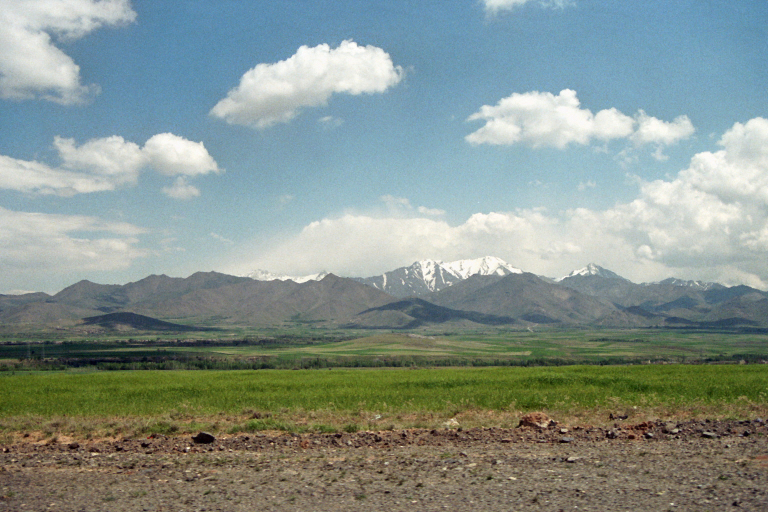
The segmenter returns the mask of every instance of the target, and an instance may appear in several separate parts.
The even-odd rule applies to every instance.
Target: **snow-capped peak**
[[[462,260],[447,262],[428,259],[417,261],[407,267],[401,267],[377,276],[365,278],[355,278],[356,280],[399,297],[419,295],[444,289],[468,278],[474,275],[493,275],[504,276],[510,274],[521,274],[522,270],[515,268],[499,258],[487,256],[482,258]]]
[[[619,279],[626,280],[614,272],[613,272],[597,265],[593,263],[589,263],[586,267],[572,271],[569,275],[556,279],[556,283],[564,280],[564,279],[582,276],[584,277],[589,276],[595,276],[607,278]]]
[[[302,283],[310,281],[319,281],[329,274],[326,272],[320,272],[320,273],[303,276],[291,276],[273,273],[262,269],[257,269],[244,276],[255,280],[264,281],[280,280],[283,281],[290,280],[298,283]]]
[[[474,275],[506,275],[514,273],[522,273],[522,270],[516,268],[497,257],[486,256],[482,258],[462,260],[447,262],[432,260],[424,260],[418,261],[405,269],[406,276],[413,272],[416,278],[422,280],[430,292],[438,290]]]
[[[465,279],[473,275],[500,275],[519,274],[524,273],[519,269],[514,267],[498,257],[487,256],[483,258],[459,260],[448,263],[442,263],[443,267],[453,274],[462,279]]]

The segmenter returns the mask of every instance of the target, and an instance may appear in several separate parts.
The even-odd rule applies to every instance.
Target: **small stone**
[[[554,423],[547,415],[541,412],[533,412],[525,415],[521,417],[518,427],[533,427],[541,429],[545,429]]]
[[[647,432],[644,434],[644,438],[649,439],[653,439],[654,437],[653,433],[649,432]]]
[[[570,463],[574,463],[580,459],[580,457],[572,456],[565,458],[565,462]]]
[[[570,431],[566,428],[561,428],[560,431],[561,434],[565,434],[569,432]]]
[[[572,437],[563,437],[560,439],[560,443],[570,443],[574,441],[574,438]]]
[[[69,449],[75,450],[79,448],[80,447],[79,443],[75,442],[73,442],[68,445]]]
[[[208,444],[213,443],[216,439],[212,434],[205,432],[199,432],[198,434],[192,437],[193,442],[197,444]]]
[[[618,433],[614,430],[611,430],[606,433],[606,437],[609,439],[615,439],[618,437]]]
[[[704,431],[701,436],[704,438],[710,439],[714,439],[719,437],[718,436],[716,433],[709,431]]]

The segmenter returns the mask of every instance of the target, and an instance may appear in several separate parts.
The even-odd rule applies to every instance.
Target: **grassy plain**
[[[36,339],[0,344],[0,367],[3,360],[7,369],[10,362],[67,360],[68,366],[77,363],[96,365],[109,362],[174,361],[173,368],[224,368],[228,366],[188,364],[189,360],[228,363],[233,368],[300,368],[325,366],[421,366],[567,364],[612,364],[626,362],[662,361],[675,363],[737,360],[757,361],[768,358],[768,334],[760,333],[693,330],[575,330],[513,331],[502,330],[404,333],[400,332],[328,331],[307,329],[277,335],[272,332],[226,335],[210,339],[149,336],[129,338],[111,338],[86,337],[62,339],[40,337]],[[135,365],[120,368],[140,368]]]
[[[629,415],[632,420],[699,417],[722,418],[751,418],[768,414],[768,365],[641,365],[633,366],[584,366],[513,368],[362,369],[305,370],[219,371],[38,372],[0,375],[0,433],[6,440],[25,431],[44,437],[62,436],[91,437],[184,433],[206,428],[218,433],[281,430],[298,432],[419,427],[439,427],[453,417],[463,426],[514,426],[524,412],[543,411],[562,422],[606,424],[610,412]]]

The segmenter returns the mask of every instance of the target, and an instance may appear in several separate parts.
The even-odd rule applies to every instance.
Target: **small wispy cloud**
[[[417,208],[417,212],[423,215],[432,216],[441,216],[446,214],[445,210],[433,208],[423,207],[425,206],[420,206]]]
[[[420,215],[429,216],[441,216],[446,214],[445,210],[423,206],[419,206],[414,208],[409,199],[390,195],[384,195],[379,198],[386,206],[389,212],[391,213],[411,215],[414,211]]]
[[[234,241],[233,241],[218,234],[214,232],[209,233],[209,235],[213,239],[228,245],[234,244]]]
[[[344,120],[333,116],[325,116],[318,119],[318,124],[320,124],[323,129],[328,130],[334,129],[339,127],[344,124]]]
[[[563,8],[575,5],[575,0],[483,0],[486,12],[494,14],[504,11],[510,11],[529,3],[536,4],[545,8]]]
[[[277,200],[280,205],[280,206],[284,206],[288,204],[294,200],[296,196],[289,194],[285,194],[278,196]]]

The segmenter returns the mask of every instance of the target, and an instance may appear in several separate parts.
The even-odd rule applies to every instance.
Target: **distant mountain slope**
[[[0,322],[5,327],[11,326],[29,328],[41,328],[45,327],[64,328],[71,327],[79,323],[83,317],[99,314],[97,310],[52,302],[47,300],[26,303],[0,312]]]
[[[380,328],[398,328],[407,329],[420,327],[426,325],[442,324],[449,322],[462,322],[486,325],[510,325],[516,323],[516,320],[510,317],[488,315],[476,312],[457,310],[439,306],[418,298],[409,298],[366,310],[358,314],[347,327]]]
[[[191,331],[199,331],[204,329],[192,326],[182,325],[163,321],[153,318],[129,312],[120,312],[84,318],[82,322],[86,325],[96,325],[107,329],[120,331],[127,330],[166,331],[182,332]]]
[[[394,300],[392,296],[348,279],[330,274],[320,281],[297,283],[289,280],[260,281],[246,278],[214,288],[194,289],[177,296],[172,300],[155,301],[148,300],[135,304],[134,311],[147,315],[167,319],[187,319],[196,323],[206,322],[229,324],[258,325],[277,325],[286,321],[340,322],[345,321],[364,309],[381,305]]]
[[[636,284],[614,273],[591,263],[584,269],[575,271],[557,281],[561,285],[612,303],[618,307],[637,312],[637,307],[651,314],[672,318],[674,322],[689,321],[695,324],[701,323],[715,325],[719,322],[742,323],[746,325],[760,324],[766,325],[768,318],[760,313],[759,300],[768,299],[768,294],[744,285],[727,287],[717,283],[671,278],[659,282]]]
[[[385,273],[381,275],[365,278],[355,278],[360,282],[398,297],[420,296],[444,289],[475,275],[495,275],[502,276],[512,274],[519,274],[523,272],[498,258],[491,256],[472,260],[460,260],[452,262],[446,262],[431,260],[418,261],[407,267],[402,267]]]
[[[54,296],[40,295],[40,301],[23,303],[6,301],[7,307],[0,309],[0,320],[10,324],[73,325],[83,318],[97,317],[99,313],[121,313],[131,310],[134,314],[165,321],[202,325],[245,325],[278,326],[287,321],[307,321],[334,324],[347,321],[361,311],[391,302],[395,297],[352,280],[329,275],[320,281],[297,283],[290,281],[261,281],[211,272],[200,272],[186,278],[172,278],[165,276],[150,276],[142,280],[124,285],[104,285],[83,281],[66,288]]]
[[[101,311],[106,313],[126,309],[127,306],[148,301],[158,302],[170,298],[174,298],[192,291],[219,288],[223,286],[241,282],[250,281],[246,278],[239,277],[213,272],[198,272],[186,278],[173,278],[163,275],[153,275],[136,282],[129,283],[124,285],[103,285],[84,280],[68,287],[53,296],[53,302]]]
[[[425,297],[428,301],[441,306],[499,316],[507,316],[529,322],[546,324],[555,323],[582,324],[596,321],[600,318],[618,312],[615,307],[578,292],[556,284],[549,283],[530,273],[512,274],[502,278],[475,276],[450,288],[437,292]]]

